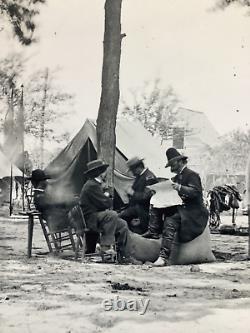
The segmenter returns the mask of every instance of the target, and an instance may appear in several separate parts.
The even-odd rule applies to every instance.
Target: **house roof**
[[[194,142],[198,143],[199,142],[210,146],[211,147],[215,146],[219,144],[219,138],[220,136],[208,118],[205,113],[181,107],[177,111],[177,120],[180,124],[182,126],[191,131],[186,135],[186,142]]]

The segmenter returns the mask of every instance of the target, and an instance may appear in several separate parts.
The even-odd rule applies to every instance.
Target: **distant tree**
[[[21,44],[25,45],[29,45],[36,40],[33,37],[34,32],[36,27],[35,21],[35,17],[39,14],[39,5],[44,4],[47,0],[0,0],[0,14],[1,18],[10,24],[13,30],[14,35],[17,37]]]
[[[209,171],[217,173],[245,173],[248,158],[250,149],[250,129],[246,132],[239,130],[235,130],[225,135],[221,138],[222,142],[220,145],[212,149],[210,153],[211,158],[209,163]]]
[[[250,0],[217,0],[217,5],[218,7],[223,9],[233,4],[239,4],[243,6],[250,6]]]
[[[176,116],[177,106],[179,102],[178,98],[172,87],[165,88],[160,88],[160,79],[156,79],[153,83],[145,82],[142,88],[131,92],[132,96],[132,102],[129,103],[123,99],[120,115],[129,120],[137,120],[153,135],[159,135],[162,140],[167,140],[173,136],[173,130],[176,126]]]
[[[23,75],[25,72],[25,60],[21,54],[13,54],[7,58],[0,60],[0,83],[1,87],[0,94],[1,111],[0,118],[1,128],[5,124],[5,127],[9,127],[9,123],[5,122],[6,116],[10,111],[10,101],[12,92],[14,92],[13,101],[13,123],[15,121],[19,112],[20,102],[20,87],[22,82],[27,82],[24,86],[24,103],[25,133],[33,136],[41,140],[39,156],[42,165],[44,140],[52,140],[57,142],[61,142],[67,140],[69,135],[68,133],[56,134],[55,125],[72,112],[73,95],[63,91],[56,83],[56,70],[50,71],[46,69],[38,71],[32,74],[28,79],[24,80]]]
[[[28,85],[25,88],[26,93],[25,94],[25,131],[40,140],[40,154],[41,168],[44,163],[43,151],[44,153],[44,144],[45,140],[52,140],[58,143],[68,138],[68,133],[64,133],[56,136],[54,125],[61,122],[61,120],[66,118],[69,114],[72,114],[72,110],[70,110],[71,103],[73,99],[73,95],[63,91],[55,84],[56,80],[56,71],[51,71],[47,68],[37,71],[30,77]]]

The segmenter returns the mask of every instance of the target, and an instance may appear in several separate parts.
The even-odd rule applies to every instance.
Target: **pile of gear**
[[[208,198],[207,198],[209,213],[209,222],[210,228],[214,229],[219,227],[221,221],[220,218],[220,213],[224,211],[227,211],[231,209],[235,210],[239,208],[239,202],[243,200],[242,199],[240,194],[237,188],[233,185],[226,184],[222,186],[216,186],[211,190],[208,193]]]

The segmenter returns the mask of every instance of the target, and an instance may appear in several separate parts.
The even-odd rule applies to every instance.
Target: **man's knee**
[[[124,229],[122,230],[127,229],[128,229],[128,225],[127,221],[124,220],[120,218],[118,218],[117,223],[117,225],[119,229]]]
[[[99,212],[97,213],[98,219],[104,221],[112,221],[117,219],[118,217],[118,216],[117,212],[116,212],[112,210],[105,210],[107,211]]]

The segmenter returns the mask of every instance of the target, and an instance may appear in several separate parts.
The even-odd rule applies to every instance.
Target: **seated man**
[[[128,167],[135,177],[134,182],[132,186],[132,191],[129,195],[130,198],[128,207],[119,214],[121,218],[127,221],[131,230],[140,234],[145,232],[148,228],[150,199],[154,192],[147,188],[147,186],[157,183],[157,179],[155,175],[147,168],[146,169],[142,159],[135,157],[127,161],[127,165]],[[131,223],[134,218],[139,218],[140,224],[138,228],[133,228]]]
[[[128,233],[127,222],[119,218],[116,212],[110,209],[112,205],[112,200],[107,192],[104,192],[103,187],[106,176],[106,171],[109,165],[98,159],[88,163],[87,166],[88,169],[85,173],[89,178],[82,188],[80,196],[80,202],[86,222],[88,228],[92,231],[100,232],[101,234],[100,240],[101,248],[101,252],[105,254],[115,254],[114,247],[117,239],[118,246],[122,256],[123,254],[123,250],[126,244]]]
[[[159,259],[153,264],[156,266],[163,266],[167,265],[171,250],[173,241],[177,231],[179,240],[182,243],[188,242],[194,239],[202,233],[207,225],[208,217],[208,211],[203,203],[201,179],[197,173],[187,168],[187,157],[181,154],[174,148],[170,148],[165,152],[168,160],[166,167],[171,167],[171,172],[178,174],[173,179],[173,187],[178,193],[182,200],[183,204],[175,207],[172,212],[166,209],[166,215],[163,226],[161,249]],[[156,234],[159,230],[157,224],[152,226],[150,221],[149,231]],[[163,212],[159,210],[159,214],[162,214]]]
[[[67,216],[68,209],[67,205],[63,203],[57,204],[53,203],[53,198],[46,192],[48,184],[47,180],[51,178],[48,174],[47,176],[44,171],[40,169],[32,170],[32,176],[27,179],[30,179],[33,186],[34,198],[34,204],[37,210],[42,213],[42,218],[46,221],[51,232],[55,232],[62,229],[68,227],[69,223]]]

